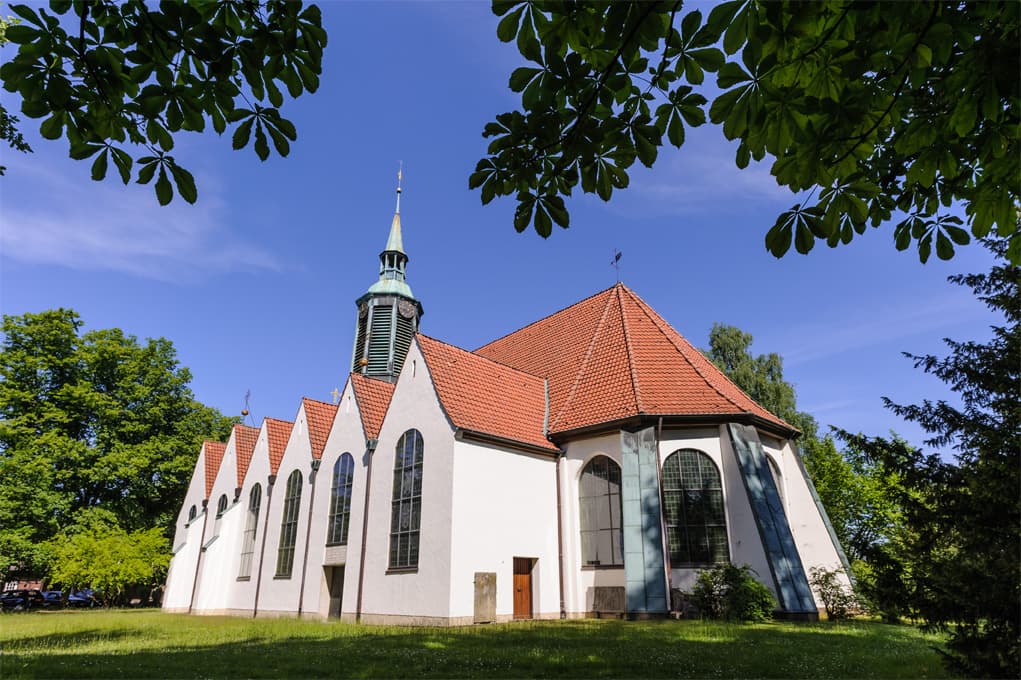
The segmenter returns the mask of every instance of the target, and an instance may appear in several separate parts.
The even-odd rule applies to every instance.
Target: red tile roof
[[[395,385],[382,380],[367,377],[358,373],[352,373],[350,377],[355,397],[361,417],[364,432],[367,439],[377,439],[394,391]]]
[[[476,350],[476,354],[549,380],[550,404],[549,433],[557,434],[639,415],[695,415],[716,416],[752,414],[789,431],[795,429],[753,401],[630,289],[621,283]]]
[[[338,410],[336,405],[307,398],[302,399],[307,421],[312,455],[314,459],[320,459],[322,455],[334,420]]]
[[[264,420],[264,424],[267,434],[269,462],[271,475],[276,475],[282,460],[293,426],[292,422],[266,417]]]
[[[205,483],[205,498],[209,498],[215,479],[226,449],[226,444],[207,440],[203,444]]]
[[[551,451],[559,450],[544,435],[545,401],[545,383],[543,379],[420,334],[418,340],[440,401],[454,426],[473,432],[527,444]]]
[[[237,487],[243,486],[245,475],[249,467],[260,430],[257,428],[246,426],[242,424],[235,424],[233,429],[237,466]]]

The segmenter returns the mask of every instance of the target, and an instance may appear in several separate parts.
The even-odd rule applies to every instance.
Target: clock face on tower
[[[415,305],[405,300],[401,300],[398,305],[398,311],[403,318],[410,319],[414,318],[416,310]]]

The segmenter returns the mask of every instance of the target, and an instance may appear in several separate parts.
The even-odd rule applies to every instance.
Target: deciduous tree
[[[736,146],[737,167],[767,159],[777,183],[798,195],[793,206],[778,217],[765,236],[766,248],[778,258],[791,248],[806,254],[819,239],[834,247],[873,227],[891,223],[897,249],[916,245],[920,259],[952,257],[955,247],[994,231],[1009,239],[1008,258],[1021,263],[1021,243],[1015,224],[1019,195],[1021,84],[1017,54],[1021,9],[1017,2],[866,3],[841,0],[818,2],[774,2],[735,0],[718,5],[705,17],[700,10],[684,11],[681,0],[658,2],[596,2],[576,0],[493,0],[500,41],[514,42],[527,63],[510,74],[509,88],[521,94],[521,106],[486,125],[483,134],[492,140],[469,183],[487,204],[497,196],[516,196],[515,227],[520,232],[531,226],[544,237],[570,223],[565,198],[579,188],[607,200],[629,184],[634,161],[653,167],[665,145],[681,148],[687,128],[714,122]],[[706,83],[707,73],[715,75],[715,88]]]
[[[279,114],[286,95],[293,98],[318,89],[323,50],[327,42],[318,7],[288,0],[224,2],[185,2],[181,0],[153,3],[142,0],[50,0],[49,10],[19,4],[10,7],[22,21],[6,28],[6,39],[19,46],[17,54],[0,68],[0,80],[6,90],[21,95],[21,112],[29,119],[43,119],[39,130],[44,139],[66,139],[72,159],[92,159],[91,178],[104,180],[111,161],[122,181],[153,182],[159,204],[169,204],[175,191],[191,204],[197,200],[197,189],[191,173],[170,153],[183,132],[203,132],[208,125],[220,135],[231,129],[234,149],[246,148],[254,137],[253,149],[262,161],[270,156],[270,144],[284,157],[298,136],[294,125]],[[12,116],[0,108],[0,134],[17,134]]]

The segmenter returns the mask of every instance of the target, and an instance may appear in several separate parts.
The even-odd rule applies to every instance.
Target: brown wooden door
[[[532,619],[532,589],[531,580],[532,560],[528,558],[522,558],[514,557],[514,564],[513,582],[514,590],[514,608],[513,613],[514,619]]]

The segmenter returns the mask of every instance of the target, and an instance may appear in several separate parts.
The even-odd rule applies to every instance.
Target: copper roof
[[[454,426],[472,432],[522,443],[552,451],[559,449],[544,437],[545,402],[545,385],[543,379],[420,334],[418,340],[440,401]]]
[[[358,373],[352,373],[350,377],[354,394],[358,407],[366,439],[377,439],[394,392],[395,384],[365,376]]]
[[[302,401],[305,410],[312,455],[314,459],[321,459],[338,407],[332,404],[315,400],[305,397]]]
[[[215,479],[226,449],[226,444],[207,440],[203,444],[205,482],[205,498],[209,498]]]
[[[233,430],[234,439],[237,464],[237,487],[243,486],[245,475],[249,467],[260,430],[257,428],[246,426],[242,424],[235,424]]]
[[[283,457],[293,426],[292,422],[285,421],[267,417],[264,420],[264,424],[267,434],[268,450],[270,469],[270,475],[276,475]]]
[[[642,415],[726,416],[751,414],[788,431],[795,429],[757,404],[628,287],[618,284],[476,350],[475,354],[549,380],[550,417],[548,430],[552,435]]]

